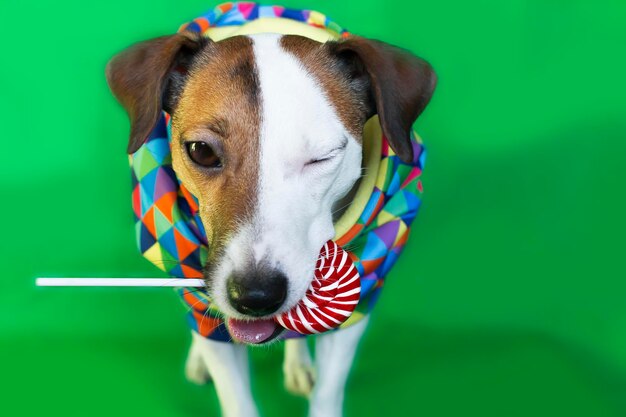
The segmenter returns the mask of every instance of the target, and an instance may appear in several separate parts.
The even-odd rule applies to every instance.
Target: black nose
[[[263,316],[271,314],[278,310],[285,300],[287,292],[287,280],[285,275],[278,271],[273,271],[269,272],[253,272],[233,274],[227,281],[227,291],[230,304],[240,313],[252,316]]]

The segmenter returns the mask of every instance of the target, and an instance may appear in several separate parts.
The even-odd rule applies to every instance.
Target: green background
[[[623,0],[449,1],[283,1],[286,6],[318,9],[355,33],[401,45],[429,60],[439,73],[440,84],[432,103],[416,126],[428,146],[424,203],[406,251],[391,276],[364,340],[347,388],[346,416],[626,416],[626,302],[624,165],[626,161],[626,4]],[[114,53],[133,42],[175,31],[179,25],[215,5],[206,1],[37,2],[0,0],[0,114],[2,118],[0,165],[1,273],[0,286],[0,416],[211,416],[219,413],[213,387],[196,387],[185,381],[182,367],[189,339],[180,303],[169,289],[35,289],[35,276],[154,276],[156,270],[137,254],[130,203],[130,182],[125,149],[129,122],[107,90],[103,66]],[[306,402],[283,392],[280,370],[281,347],[253,351],[254,391],[264,417],[305,415]]]

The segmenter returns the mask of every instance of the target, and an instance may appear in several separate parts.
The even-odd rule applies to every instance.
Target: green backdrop
[[[354,1],[283,1],[286,6],[319,9],[353,32],[404,46],[431,61],[441,78],[436,95],[417,126],[429,149],[425,177],[425,200],[407,249],[389,279],[351,375],[345,407],[347,416],[626,416],[626,300],[624,171],[626,159],[626,4],[623,0],[395,1],[366,0]],[[103,66],[115,52],[138,40],[165,34],[216,4],[205,0],[175,1],[42,2],[0,0],[2,148],[0,152],[1,275],[0,288],[0,416],[213,416],[219,413],[213,387],[195,387],[184,380],[182,366],[189,340],[180,302],[168,289],[35,289],[35,276],[155,276],[155,270],[136,251],[130,201],[130,182],[125,149],[129,122],[107,90]],[[280,346],[253,351],[254,390],[264,417],[305,414],[306,402],[282,391]]]

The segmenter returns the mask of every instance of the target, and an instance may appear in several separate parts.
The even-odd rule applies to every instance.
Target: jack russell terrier
[[[320,13],[246,3],[227,3],[181,27],[178,33],[138,43],[114,57],[105,71],[110,88],[130,117],[129,146],[134,181],[133,204],[138,221],[138,243],[145,257],[173,276],[205,278],[206,288],[199,292],[181,288],[183,299],[190,308],[192,343],[186,366],[187,377],[195,383],[214,382],[225,417],[252,417],[259,416],[250,391],[246,346],[285,339],[285,385],[293,393],[310,396],[310,417],[341,417],[344,387],[358,343],[385,276],[399,255],[419,206],[420,176],[424,153],[411,127],[433,95],[437,77],[428,63],[406,51],[379,41],[353,36]],[[351,315],[337,308],[341,321],[322,313],[312,314],[327,331],[317,337],[315,367],[301,333],[316,333],[299,312],[290,319],[295,328],[278,319],[310,301],[306,295],[315,279],[314,271],[320,260],[320,248],[333,241],[346,250],[359,273],[360,295],[356,294],[356,311]]]

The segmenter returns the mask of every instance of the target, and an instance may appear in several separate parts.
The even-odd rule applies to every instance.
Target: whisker
[[[352,203],[353,202],[348,202],[350,203],[345,204],[342,206],[336,209],[331,212],[331,215],[333,215],[337,213],[345,208],[350,206]]]
[[[187,305],[188,311],[187,309],[187,313],[191,312],[197,304],[204,303],[206,302],[206,300],[198,299],[193,304],[189,305]]]

